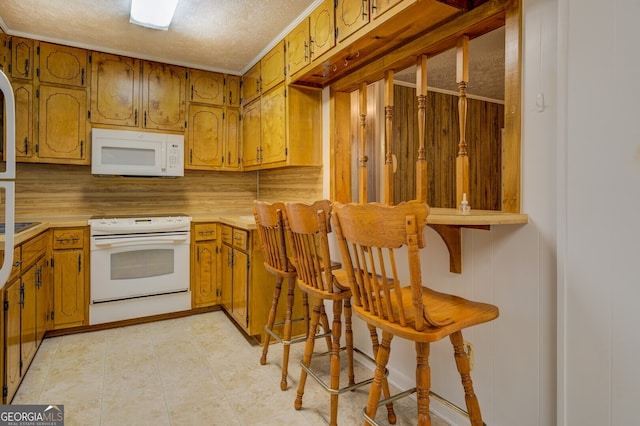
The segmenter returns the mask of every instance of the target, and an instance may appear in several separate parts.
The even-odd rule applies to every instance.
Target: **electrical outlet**
[[[470,370],[473,370],[474,366],[474,351],[473,346],[470,342],[464,341],[463,346],[464,344],[464,350],[468,358],[469,362]]]

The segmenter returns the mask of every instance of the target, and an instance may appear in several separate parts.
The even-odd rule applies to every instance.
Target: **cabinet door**
[[[202,103],[210,105],[223,105],[225,100],[224,75],[219,73],[210,72],[198,70],[190,70],[189,75],[190,80],[188,97],[190,102]]]
[[[221,247],[220,259],[221,263],[220,274],[221,278],[220,297],[220,303],[230,314],[232,311],[232,291],[233,269],[233,264],[232,260],[233,250],[228,244],[222,244]]]
[[[139,110],[140,96],[139,92],[140,74],[140,61],[137,59],[96,52],[92,52],[91,100],[91,122],[95,124],[105,124],[135,127],[139,125]]]
[[[151,62],[145,62],[143,66],[143,87],[142,91],[143,107],[142,128],[175,131],[184,131],[185,125],[185,104],[186,68],[166,64]]]
[[[54,250],[53,255],[53,296],[54,304],[53,308],[54,316],[54,328],[60,328],[83,325],[85,321],[86,298],[85,297],[85,282],[83,270],[84,260],[84,255],[83,250]]]
[[[313,60],[325,53],[335,46],[335,15],[334,0],[325,0],[310,16],[309,22],[310,30],[310,59]]]
[[[246,328],[248,327],[248,312],[247,308],[248,298],[248,276],[249,260],[247,254],[238,250],[233,250],[233,270],[232,293],[232,314],[236,319],[240,325]]]
[[[223,114],[223,108],[203,105],[190,105],[189,110],[189,123],[187,131],[188,147],[187,168],[200,169],[207,168],[222,167],[224,159],[224,150],[223,137],[224,133]]]
[[[11,56],[10,74],[12,78],[27,79],[31,80],[33,76],[34,40],[16,37],[12,37],[10,42]]]
[[[241,97],[240,88],[240,76],[227,75],[225,78],[225,82],[226,94],[225,105],[232,107],[240,107],[240,95]]]
[[[21,304],[21,279],[17,279],[6,287],[5,299],[8,304],[5,313],[5,367],[7,394],[6,397],[6,403],[10,402],[18,387],[21,377],[21,370],[20,366],[21,362],[20,348],[21,332],[21,323],[20,319],[22,311]]]
[[[304,19],[301,23],[292,30],[287,36],[287,65],[288,75],[291,76],[308,64],[310,61],[310,47],[309,24],[309,19]]]
[[[255,166],[260,164],[261,118],[261,99],[256,99],[255,101],[247,105],[243,108],[242,123],[242,166],[245,167]]]
[[[36,287],[38,280],[37,265],[34,265],[22,274],[22,284],[23,290],[22,301],[21,349],[22,373],[26,372],[29,365],[35,354],[37,346],[36,343]]]
[[[217,243],[215,240],[212,241],[195,242],[195,246],[194,291],[193,308],[215,305],[218,301],[218,258]]]
[[[262,95],[269,90],[284,81],[285,75],[285,44],[283,42],[277,44],[274,48],[263,57],[260,62],[261,70],[261,81],[260,90]]]
[[[34,106],[35,105],[33,86],[31,83],[25,83],[13,82],[14,95],[15,99],[16,125],[16,161],[27,161],[34,159],[35,143],[35,111]]]
[[[236,108],[226,108],[224,120],[226,148],[227,148],[225,155],[225,167],[232,169],[240,169],[240,111]]]
[[[87,51],[83,49],[41,42],[37,50],[39,57],[39,72],[38,74],[40,82],[60,84],[69,86],[86,87],[87,75]]]
[[[251,68],[245,73],[242,79],[242,103],[246,105],[261,94],[260,90],[261,65],[259,61]]]
[[[86,90],[40,85],[39,118],[39,141],[37,151],[40,161],[76,164],[89,164],[90,160],[87,151],[87,136],[86,127],[87,99]]]
[[[287,160],[286,143],[286,118],[285,113],[286,99],[285,95],[286,91],[286,87],[282,85],[262,96],[261,101],[261,146],[262,150],[261,155],[262,164],[270,164]]]
[[[397,4],[403,0],[371,0],[371,13],[373,20],[380,16],[387,11]]]
[[[337,0],[336,12],[335,14],[337,34],[337,38],[338,42],[342,41],[355,32],[366,25],[369,21],[369,0]]]

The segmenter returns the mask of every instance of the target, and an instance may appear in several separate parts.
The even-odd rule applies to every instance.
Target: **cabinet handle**
[[[367,16],[366,5],[367,0],[362,0],[362,19],[365,20]]]
[[[81,73],[81,85],[83,85],[84,87],[85,81],[85,70],[86,69],[82,68]]]
[[[13,263],[13,267],[17,267],[22,265],[23,261],[21,260],[19,260]]]
[[[148,126],[147,125],[147,111],[144,111],[143,126],[144,127]]]
[[[306,39],[304,42],[304,60],[305,62],[308,61],[309,57],[308,53],[309,45],[308,46]]]
[[[313,49],[312,45],[313,46],[314,41],[312,37],[310,37],[309,46],[309,58],[310,60],[313,56],[314,54]]]
[[[84,156],[84,149],[83,149],[84,147],[84,143],[81,139],[80,144],[80,158],[83,158]]]
[[[23,75],[28,76],[29,74],[30,67],[30,63],[29,59],[25,59],[25,74]]]
[[[192,164],[193,163],[192,156],[192,149],[190,149],[189,152],[189,164]]]
[[[200,249],[198,246],[196,255],[197,261],[198,262],[200,262]]]
[[[372,10],[372,14],[376,12],[377,12],[376,0],[372,0],[372,4],[371,8]]]
[[[233,104],[232,92],[230,89],[229,94],[229,104]]]
[[[138,110],[136,109],[134,113],[134,118],[135,124],[137,127],[138,123]]]
[[[78,272],[80,273],[82,270],[82,263],[81,254],[78,254]]]
[[[193,100],[194,92],[194,88],[192,84],[191,87],[191,93],[190,97],[191,95],[191,100]]]
[[[24,139],[24,148],[25,156],[28,152],[28,139],[26,136]]]

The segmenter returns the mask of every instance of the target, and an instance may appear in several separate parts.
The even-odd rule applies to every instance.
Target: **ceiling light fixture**
[[[174,14],[178,0],[132,0],[130,15],[130,23],[153,29],[164,30],[168,29]]]

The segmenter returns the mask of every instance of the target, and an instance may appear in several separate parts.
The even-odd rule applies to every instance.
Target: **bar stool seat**
[[[392,337],[397,336],[415,342],[416,356],[416,387],[399,395],[404,396],[413,392],[417,393],[418,425],[430,425],[429,405],[430,401],[430,374],[429,359],[430,344],[448,336],[452,344],[454,356],[464,391],[468,417],[473,426],[483,425],[480,408],[471,380],[469,359],[464,349],[462,330],[468,327],[490,321],[498,317],[498,308],[490,304],[471,301],[454,295],[438,292],[422,285],[420,251],[424,246],[423,232],[429,209],[425,203],[412,201],[393,207],[376,204],[335,204],[333,212],[334,226],[342,256],[343,265],[347,273],[349,285],[354,295],[355,314],[368,324],[382,330],[382,341],[376,357],[376,369],[364,414],[364,424],[377,424],[375,418],[377,409],[381,404],[396,400],[396,396],[380,401],[385,369],[389,359]],[[403,286],[398,271],[408,271],[408,285]],[[406,246],[407,254],[396,255],[396,250]],[[395,262],[399,259],[406,259],[406,263],[399,265]],[[390,272],[393,278],[386,278]]]

